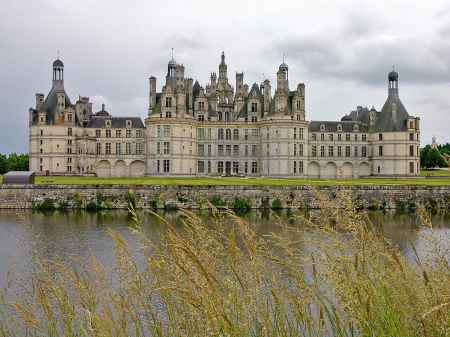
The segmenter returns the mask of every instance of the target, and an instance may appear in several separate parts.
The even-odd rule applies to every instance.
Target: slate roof
[[[354,121],[311,121],[309,125],[308,132],[337,132],[337,126],[340,124],[342,127],[342,132],[353,132],[354,130],[354,125],[357,124],[359,132],[363,133],[367,132],[366,128],[360,123],[362,122]],[[321,130],[320,126],[324,124],[325,130]]]
[[[351,112],[349,115],[353,121],[358,121],[365,125],[369,125],[370,121],[370,110],[366,107],[363,108],[362,107],[358,115],[357,110]]]
[[[106,119],[111,121],[111,128],[126,128],[126,120],[132,120],[132,128],[145,128],[145,127],[140,117],[121,117],[101,116],[92,116],[90,120],[86,126],[86,128],[104,128]]]
[[[67,94],[66,94],[62,83],[58,82],[53,87],[45,99],[40,109],[34,109],[35,114],[33,118],[32,124],[37,126],[38,122],[38,117],[37,112],[40,110],[46,112],[46,125],[56,124],[60,116],[55,116],[55,113],[57,105],[57,95],[59,91],[64,91],[65,95],[65,107],[74,107],[71,102]],[[78,124],[78,118],[75,113],[75,123]]]
[[[409,116],[397,93],[392,91],[389,95],[383,107],[377,117],[378,117],[372,132],[391,132],[406,131],[407,129],[406,120]],[[395,101],[396,107],[396,117],[397,118],[393,119],[392,109],[392,105]]]

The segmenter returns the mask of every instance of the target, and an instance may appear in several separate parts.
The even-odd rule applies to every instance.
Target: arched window
[[[230,120],[229,116],[229,112],[225,112],[225,121],[229,121]]]
[[[218,112],[218,120],[221,121],[222,119],[222,112]]]
[[[226,140],[231,140],[231,129],[226,129]]]
[[[224,138],[224,134],[223,129],[219,129],[218,132],[218,139],[223,139]]]

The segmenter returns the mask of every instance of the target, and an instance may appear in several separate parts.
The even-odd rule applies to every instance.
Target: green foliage
[[[86,206],[86,210],[89,211],[95,211],[99,210],[98,205],[97,203],[90,201],[92,202],[89,202]]]
[[[209,201],[212,206],[219,207],[221,207],[226,206],[226,202],[221,200],[220,196],[214,195],[209,199]]]
[[[433,148],[432,149],[430,145],[427,145],[422,151],[420,158],[420,163],[421,167],[428,168],[443,167],[447,167],[447,164],[445,160],[440,153],[438,149]]]
[[[11,153],[7,158],[6,155],[0,155],[0,174],[4,174],[11,171],[28,171],[29,169],[29,156],[28,154],[24,154],[18,155],[15,153]]]
[[[38,203],[35,205],[35,209],[37,210],[44,211],[53,211],[57,209],[57,205],[54,200],[46,197],[42,203]]]
[[[134,209],[136,208],[136,203],[135,194],[133,189],[130,189],[126,191],[125,195],[125,199],[127,203],[127,208],[131,205],[133,210]]]
[[[235,200],[233,206],[235,210],[240,210],[247,211],[251,210],[252,206],[252,202],[250,198],[240,199],[239,197],[235,197]]]
[[[281,200],[278,198],[277,198],[272,202],[271,209],[283,209],[283,206]]]
[[[261,199],[261,203],[260,207],[261,209],[266,210],[270,208],[270,201],[269,196],[267,196],[262,198]]]

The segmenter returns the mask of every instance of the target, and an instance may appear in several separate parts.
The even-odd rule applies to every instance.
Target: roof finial
[[[392,67],[394,72],[394,70],[395,66],[393,65]]]
[[[283,64],[284,62],[285,54],[283,54]]]
[[[173,58],[173,46],[172,48],[172,60]]]
[[[263,72],[263,82],[265,79],[265,74]]]
[[[59,59],[59,50],[58,52],[58,61]]]

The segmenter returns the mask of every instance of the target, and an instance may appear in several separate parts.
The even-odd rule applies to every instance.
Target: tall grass
[[[286,234],[261,237],[239,217],[229,210],[212,208],[213,226],[207,226],[193,213],[182,210],[183,228],[175,228],[166,222],[167,230],[156,244],[147,238],[138,221],[132,230],[139,243],[137,247],[130,245],[117,233],[110,231],[114,244],[115,261],[106,267],[92,254],[89,261],[74,256],[71,267],[43,259],[37,252],[27,280],[16,279],[12,301],[1,296],[0,334],[4,336],[290,336],[441,336],[449,334],[450,272],[448,240],[432,228],[430,219],[423,210],[422,217],[426,229],[420,231],[423,254],[417,254],[415,263],[408,262],[394,245],[383,236],[383,224],[370,224],[365,213],[357,211],[344,190],[336,190],[336,197],[331,200],[317,192],[322,207],[305,218],[306,225],[300,228],[279,222]]]

